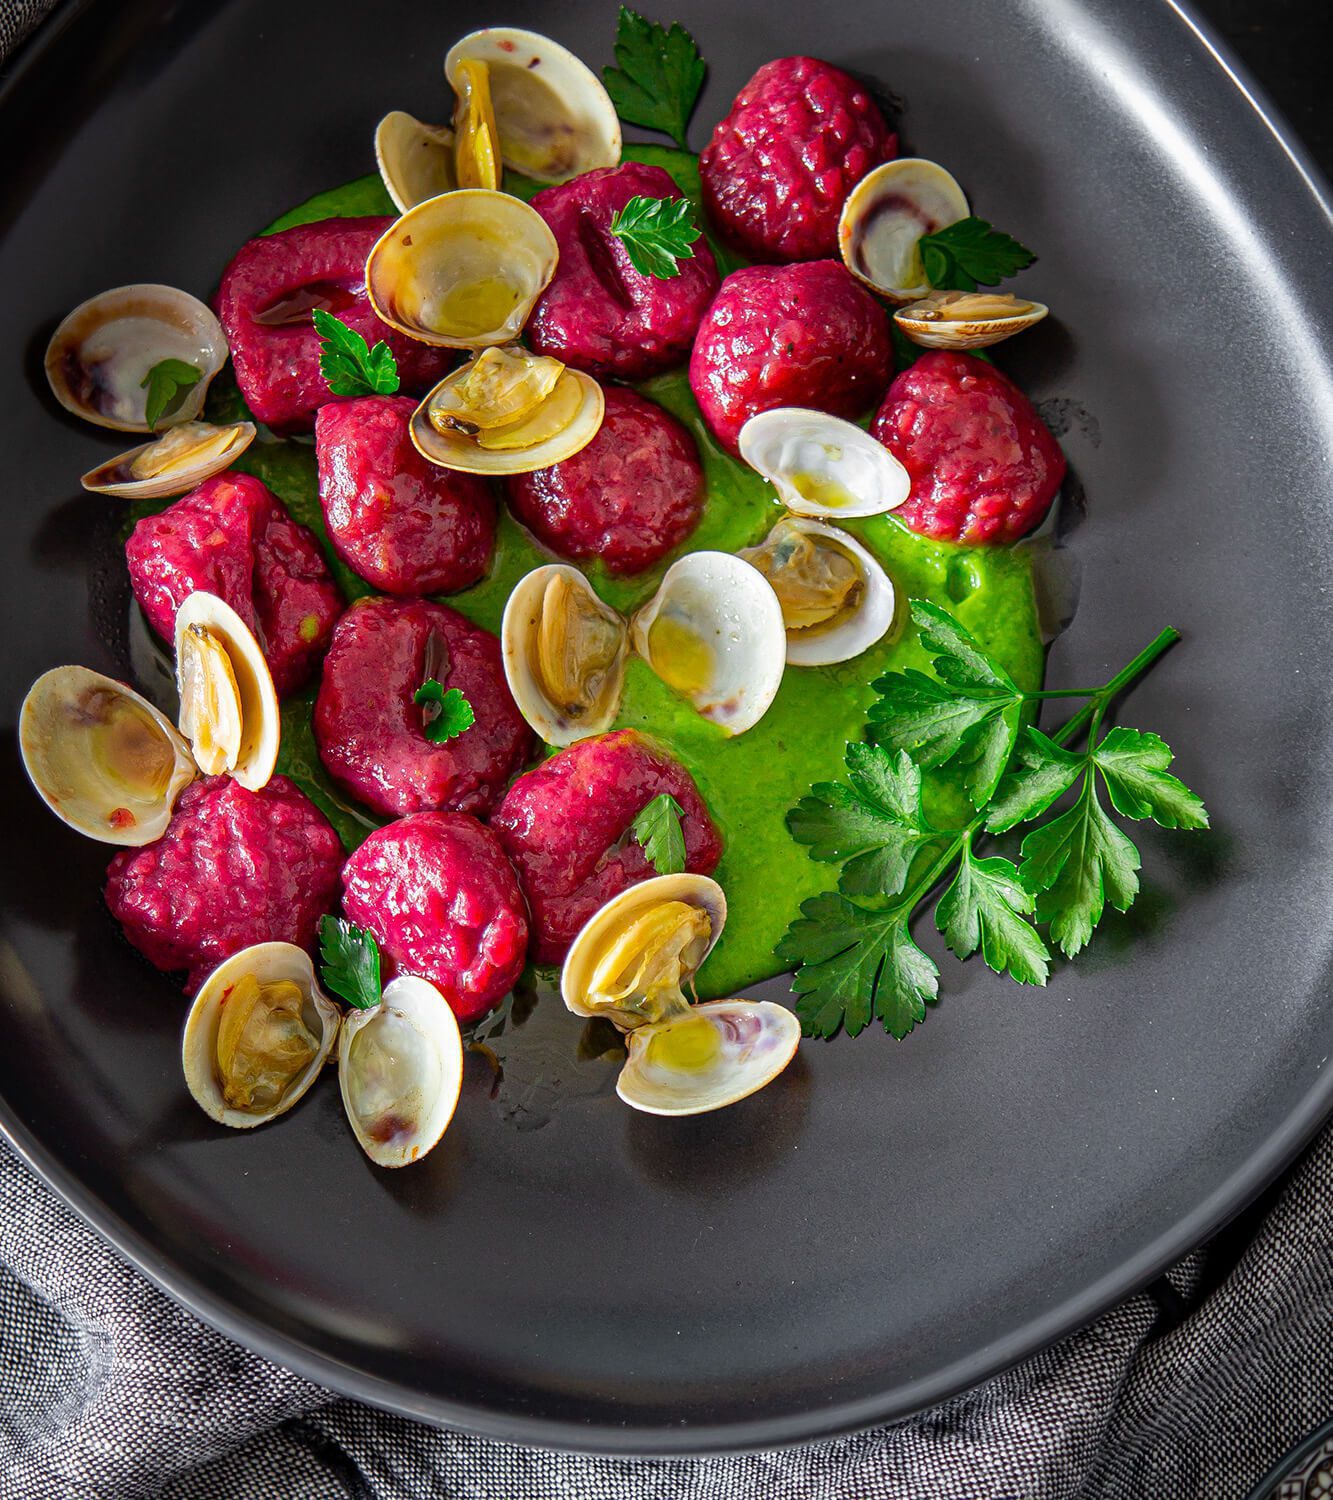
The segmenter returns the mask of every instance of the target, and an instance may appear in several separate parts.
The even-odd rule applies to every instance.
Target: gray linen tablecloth
[[[1333,1137],[1331,1130],[1314,1145],[1278,1190],[1227,1234],[1081,1333],[987,1385],[895,1427],[777,1454],[673,1462],[598,1460],[524,1449],[428,1428],[343,1400],[247,1352],[186,1314],[117,1256],[0,1143],[0,1496],[5,1500],[124,1500],[156,1495],[182,1500],[406,1500],[417,1497],[501,1500],[943,1500],[1064,1500],[1239,1500],[1281,1454],[1333,1413]],[[48,10],[53,0],[0,0],[0,59]]]

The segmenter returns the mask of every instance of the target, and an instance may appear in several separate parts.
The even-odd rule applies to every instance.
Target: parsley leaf
[[[699,238],[701,232],[694,220],[693,204],[686,198],[657,199],[635,195],[613,215],[610,229],[624,244],[632,265],[639,273],[659,279],[668,279],[679,274],[678,260],[694,258],[693,242]]]
[[[400,380],[395,357],[388,344],[382,340],[369,348],[365,338],[334,315],[321,308],[312,311],[313,325],[321,339],[320,372],[333,395],[352,396],[395,393],[399,388]]]
[[[201,370],[187,362],[174,358],[167,358],[154,365],[140,383],[140,387],[148,391],[145,406],[145,419],[150,430],[156,429],[158,422],[179,410],[189,392],[202,378]]]
[[[433,677],[428,679],[414,692],[413,701],[423,707],[422,721],[425,737],[433,743],[443,743],[458,737],[475,723],[475,714],[470,702],[459,688],[444,689],[440,682]]]
[[[977,858],[968,837],[964,842],[958,873],[938,904],[934,918],[949,947],[962,960],[980,948],[984,963],[996,973],[1007,973],[1019,984],[1044,985],[1048,979],[1050,955],[1042,939],[1027,918],[1035,906],[1033,895],[1022,885],[1017,868],[1009,860],[999,857]]]
[[[680,820],[684,811],[671,794],[662,793],[652,798],[638,813],[631,826],[632,836],[642,848],[647,859],[659,875],[682,873],[686,868],[686,847]]]
[[[319,930],[322,981],[328,989],[356,1009],[370,1009],[380,1004],[382,995],[380,952],[374,934],[344,919],[326,915],[320,919]]]
[[[923,645],[932,656],[939,682],[915,670],[887,673],[872,684],[879,697],[869,711],[869,737],[876,743],[908,752],[921,767],[936,767],[956,759],[964,769],[964,781],[975,805],[982,806],[991,797],[1011,755],[1019,731],[1024,695],[1005,671],[981,647],[969,631],[936,605],[914,599],[909,606]]]
[[[620,118],[626,122],[662,132],[672,137],[681,148],[688,150],[687,129],[707,70],[692,35],[677,22],[668,30],[623,5],[620,9],[614,50],[617,66],[603,68],[603,82]]]
[[[1040,731],[1030,726],[1024,729],[1016,754],[1016,763],[1011,765],[986,810],[986,828],[992,832],[1002,832],[1037,817],[1073,786],[1086,766],[1086,756],[1065,750]]]
[[[855,1037],[876,1017],[899,1040],[925,1018],[927,1004],[933,1004],[938,992],[938,970],[932,960],[915,945],[908,929],[910,910],[900,906],[871,911],[833,892],[808,898],[801,906],[801,917],[793,923],[775,951],[779,960],[797,969],[791,986],[798,997],[795,1009],[806,1035],[832,1037],[840,1027]]]
[[[934,288],[974,291],[981,285],[991,286],[1031,264],[1036,258],[1034,253],[1007,234],[993,229],[989,222],[975,216],[969,216],[920,239],[918,247],[927,279]]]
[[[1201,799],[1166,769],[1173,759],[1171,748],[1156,735],[1125,727],[1113,727],[1096,746],[1091,758],[1105,781],[1112,804],[1120,814],[1137,820],[1150,819],[1167,829],[1202,829],[1209,826],[1208,815]]]
[[[811,857],[826,862],[846,861],[838,883],[846,895],[895,896],[905,887],[914,859],[942,835],[925,820],[921,799],[921,772],[904,750],[895,754],[879,746],[851,742],[845,751],[850,783],[818,783],[787,815],[787,827],[796,842],[809,846]]]

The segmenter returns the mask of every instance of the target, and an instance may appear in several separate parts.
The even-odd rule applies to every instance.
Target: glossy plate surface
[[[494,20],[549,30],[594,65],[609,61],[615,14],[610,0],[438,4],[395,0],[392,30],[374,36],[360,0],[245,0],[186,7],[135,1],[91,6],[23,66],[0,105],[4,138],[26,142],[0,193],[0,411],[5,545],[0,558],[0,768],[6,789],[0,888],[0,1125],[60,1190],[175,1295],[247,1343],[341,1389],[419,1415],[514,1439],[633,1452],[772,1445],[902,1415],[992,1373],[1140,1284],[1258,1190],[1329,1110],[1333,785],[1329,551],[1332,538],[1329,218],[1301,167],[1178,11],[1139,0],[901,0],[893,5],[671,0],[713,69],[697,118],[704,133],[757,63],[808,50],[871,74],[903,99],[906,144],[953,167],[978,207],[1042,253],[1025,282],[1054,312],[1001,359],[1050,408],[1088,501],[1071,541],[1085,572],[1079,617],[1052,654],[1052,684],[1101,681],[1168,622],[1188,636],[1128,701],[1124,719],[1162,732],[1215,816],[1209,838],[1143,833],[1145,896],[1039,992],[945,960],[942,1004],[904,1045],[879,1034],[804,1048],[778,1085],[720,1116],[672,1122],[631,1114],[610,1093],[614,1070],[570,1060],[572,1030],[549,1000],[493,1043],[506,1077],[471,1056],[454,1127],[428,1162],[399,1174],[374,1171],[355,1148],[330,1085],[272,1129],[223,1135],[191,1105],[178,1074],[179,993],[123,945],[99,898],[105,852],[60,828],[22,783],[13,728],[29,680],[62,660],[125,671],[127,594],[114,543],[115,504],[78,492],[77,476],[110,450],[101,436],[59,416],[41,381],[40,354],[54,321],[84,296],[125,280],[162,280],[206,293],[235,245],[294,202],[370,169],[373,122],[393,106],[433,119],[445,108],[439,60],[457,34]]]

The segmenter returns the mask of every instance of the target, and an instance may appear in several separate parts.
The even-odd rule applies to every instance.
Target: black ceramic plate
[[[0,255],[0,419],[4,424],[0,689],[4,924],[0,934],[0,1123],[35,1166],[154,1278],[215,1324],[305,1373],[366,1399],[506,1438],[621,1451],[677,1452],[795,1440],[898,1416],[968,1385],[1093,1316],[1190,1246],[1261,1187],[1328,1111],[1333,824],[1330,416],[1328,213],[1302,164],[1180,11],[1140,0],[908,0],[893,4],[670,0],[712,64],[697,126],[704,132],[759,62],[807,50],[870,74],[903,99],[906,143],[954,168],[980,208],[1042,252],[1030,281],[1056,313],[1004,358],[1058,419],[1088,507],[1071,539],[1085,574],[1078,620],[1052,654],[1054,683],[1099,681],[1169,622],[1187,638],[1133,695],[1125,716],[1164,733],[1215,815],[1211,837],[1143,836],[1147,887],[1140,904],[1043,990],[1018,990],[976,964],[946,967],[946,998],[914,1036],[809,1044],[779,1085],[718,1117],[672,1123],[633,1114],[560,1054],[570,1034],[548,1004],[508,1035],[504,1086],[473,1058],[454,1128],[426,1164],[398,1174],[372,1170],[349,1139],[334,1089],[321,1089],[279,1126],[246,1136],[215,1131],[184,1095],[177,1062],[181,995],[124,946],[99,901],[105,852],[60,829],[22,784],[12,729],[24,688],[43,668],[67,660],[124,671],[126,600],[107,502],[79,494],[75,478],[109,446],[56,413],[40,378],[40,352],[56,318],[82,297],[125,280],[163,280],[206,292],[235,245],[295,201],[370,169],[370,128],[389,106],[439,114],[441,50],[470,26],[499,20],[549,29],[595,64],[610,56],[611,0],[364,4],[361,0],[240,0],[213,6],[95,4],[29,57],[0,106],[8,159]]]

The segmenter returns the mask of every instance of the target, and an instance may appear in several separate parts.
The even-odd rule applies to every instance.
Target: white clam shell
[[[182,1040],[182,1061],[187,1089],[208,1117],[231,1128],[246,1129],[261,1125],[292,1108],[312,1086],[328,1059],[338,1035],[341,1009],[320,990],[310,956],[302,949],[289,943],[273,942],[250,946],[226,959],[202,982],[188,1014]],[[306,1024],[319,1043],[316,1054],[273,1109],[263,1112],[242,1111],[227,1104],[217,1066],[217,1040],[224,1002],[236,983],[250,974],[265,983],[292,981],[301,989],[305,1002],[303,1013]]]
[[[49,808],[67,825],[93,840],[119,846],[142,847],[160,838],[167,828],[177,796],[198,774],[187,744],[165,716],[131,687],[78,665],[53,668],[37,679],[24,699],[19,722],[20,752],[28,777]],[[137,715],[149,743],[156,739],[156,752],[165,774],[159,787],[136,787],[119,777],[97,746],[97,732],[117,709]]]
[[[234,609],[216,596],[199,590],[187,596],[177,611],[175,626],[175,650],[179,673],[182,638],[191,627],[203,628],[223,647],[231,664],[240,698],[242,733],[237,764],[228,772],[239,784],[254,792],[262,788],[273,774],[280,745],[281,729],[280,707],[271,674],[259,642]]]
[[[165,427],[197,418],[211,382],[228,358],[228,347],[219,320],[203,302],[180,289],[160,284],[134,284],[111,289],[80,304],[61,321],[47,347],[44,364],[52,392],[63,407],[91,423],[121,431],[147,432],[146,405],[148,394],[142,383],[153,367],[166,358],[179,359],[201,370],[201,380],[189,388],[179,409],[158,424]]]
[[[662,1116],[682,1116],[708,1112],[733,1104],[766,1086],[783,1071],[795,1054],[800,1038],[800,1024],[792,1012],[771,1002],[728,999],[692,1006],[687,1012],[631,1031],[627,1037],[628,1057],[617,1082],[618,1096],[639,1111]],[[713,1028],[715,1051],[703,1065],[678,1066],[673,1063],[668,1037],[687,1028],[696,1032],[701,1025]]]
[[[444,62],[447,81],[457,89],[459,63],[469,59],[486,63],[500,152],[505,166],[543,183],[560,182],[594,169],[619,165],[621,154],[621,129],[615,109],[600,80],[582,61],[557,42],[532,31],[508,27],[492,27],[469,33],[451,48]]]
[[[838,230],[839,249],[849,271],[873,290],[895,301],[912,301],[932,290],[923,269],[917,242],[923,237],[969,216],[969,203],[959,184],[942,166],[922,158],[899,158],[874,168],[857,184],[844,203]]]
[[[581,571],[566,564],[552,564],[532,570],[517,583],[507,602],[500,631],[504,670],[510,691],[523,717],[547,744],[565,746],[608,729],[617,714],[622,690],[628,631],[618,614],[600,600]],[[552,578],[562,577],[585,596],[603,618],[620,626],[624,637],[620,654],[607,675],[604,689],[593,711],[576,719],[567,712],[566,706],[553,703],[544,691],[534,667],[544,597]]]
[[[381,1004],[370,1010],[352,1011],[344,1020],[338,1041],[339,1079],[344,1108],[356,1139],[371,1160],[382,1167],[403,1167],[424,1157],[441,1138],[453,1115],[461,1088],[463,1061],[461,1038],[453,1011],[435,986],[418,976],[400,975],[385,987]]]
[[[475,188],[447,192],[418,204],[391,225],[372,248],[366,263],[366,291],[377,314],[396,330],[429,345],[474,349],[517,339],[535,302],[553,277],[558,258],[557,242],[540,214],[516,197],[497,191]],[[489,288],[480,298],[474,289]]]
[[[391,111],[378,124],[374,140],[376,161],[385,188],[402,214],[428,199],[457,187],[454,159],[454,133],[449,127],[427,125],[405,111]]]
[[[906,469],[885,446],[854,424],[820,411],[786,406],[761,413],[747,420],[739,435],[739,455],[773,485],[785,506],[796,514],[829,519],[865,517],[893,510],[909,497],[911,481]],[[801,479],[813,479],[839,495],[840,503],[826,503],[801,492]]]
[[[1010,315],[961,319],[917,316],[918,312],[929,309],[932,303],[928,300],[897,309],[893,320],[912,342],[926,348],[965,351],[991,346],[1028,329],[1046,317],[1050,309],[1044,304],[1033,302],[1027,310]]]
[[[698,712],[732,735],[743,733],[763,718],[781,683],[786,656],[786,633],[778,597],[760,572],[740,557],[716,551],[699,551],[682,557],[668,569],[654,597],[634,615],[630,628],[635,649],[657,675],[691,701]],[[706,658],[706,672],[681,671],[680,646],[685,639]]]
[[[613,1008],[606,999],[599,1002],[592,992],[592,979],[602,958],[620,935],[635,921],[657,905],[676,901],[699,907],[708,912],[712,930],[707,946],[699,959],[700,966],[721,935],[727,919],[727,904],[722,887],[710,877],[689,872],[655,877],[636,883],[609,900],[590,917],[571,943],[561,974],[561,995],[568,1010],[582,1017],[608,1016]],[[688,982],[693,973],[681,977]]]
[[[193,462],[182,463],[157,476],[135,480],[131,467],[138,458],[156,446],[163,439],[157,438],[110,459],[82,476],[81,483],[86,490],[129,499],[148,499],[183,495],[229,467],[254,441],[257,429],[253,423],[242,422],[210,430],[218,435],[218,444],[210,455]]]
[[[863,590],[855,609],[849,617],[824,629],[788,630],[786,659],[789,666],[811,667],[833,664],[855,658],[880,640],[892,625],[895,608],[895,589],[885,569],[863,545],[845,531],[806,517],[790,516],[779,522],[774,533],[785,527],[814,536],[824,537],[850,555],[860,574]]]

